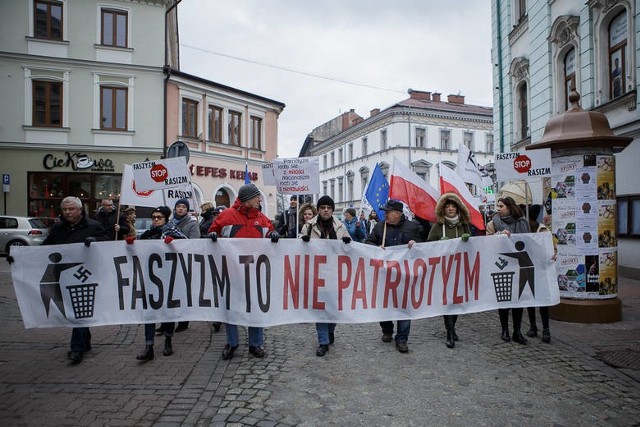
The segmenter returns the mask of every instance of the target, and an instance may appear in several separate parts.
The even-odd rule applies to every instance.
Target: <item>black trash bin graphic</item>
[[[491,273],[495,290],[496,296],[498,302],[510,302],[512,299],[512,293],[513,277],[516,272],[510,271],[505,272]]]
[[[95,283],[90,283],[88,284],[84,284],[69,286],[67,288],[69,292],[75,317],[77,319],[89,318],[93,317],[95,297],[96,288],[99,284]]]

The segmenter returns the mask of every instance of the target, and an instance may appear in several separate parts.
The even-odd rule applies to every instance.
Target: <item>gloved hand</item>
[[[13,256],[9,255],[7,255],[6,259],[9,264],[12,264],[15,260]]]
[[[164,243],[169,244],[174,240],[174,238],[170,236],[166,236],[164,239]]]
[[[276,243],[279,241],[280,236],[278,232],[276,231],[272,231],[270,235],[271,242]]]
[[[352,241],[351,237],[347,236],[343,236],[345,237],[342,237],[342,241],[346,244],[352,243],[350,242]]]
[[[133,244],[136,238],[133,236],[129,236],[125,238],[126,243],[129,244]]]
[[[310,236],[305,234],[306,235],[304,235],[300,238],[305,242],[309,242],[310,240]]]
[[[216,232],[211,232],[207,234],[207,237],[213,242],[217,242],[218,237]]]
[[[96,242],[96,239],[93,237],[87,237],[84,242],[84,244],[86,247],[90,247],[91,243]]]
[[[463,233],[465,234],[462,234],[461,238],[463,242],[468,242],[470,235],[467,233]]]

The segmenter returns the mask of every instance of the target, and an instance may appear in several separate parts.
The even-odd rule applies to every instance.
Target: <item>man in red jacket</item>
[[[259,189],[253,184],[245,184],[239,189],[237,198],[232,207],[224,210],[217,216],[209,229],[209,236],[214,242],[218,236],[225,238],[270,238],[272,242],[276,243],[280,236],[274,229],[272,222],[259,210],[261,198]],[[249,341],[249,352],[260,359],[266,355],[263,348],[264,340],[264,332],[262,327],[248,327]],[[226,324],[227,343],[222,354],[222,360],[231,360],[239,343],[238,330],[237,325]]]

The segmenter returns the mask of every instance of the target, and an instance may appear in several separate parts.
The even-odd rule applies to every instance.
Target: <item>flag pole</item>
[[[386,220],[385,220],[383,228],[383,233],[381,249],[382,247],[384,250],[386,237],[387,229],[387,225]]]

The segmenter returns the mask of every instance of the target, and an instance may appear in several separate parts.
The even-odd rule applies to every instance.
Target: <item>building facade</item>
[[[569,94],[573,86],[579,93],[581,108],[605,113],[615,135],[633,138],[633,143],[616,155],[618,256],[619,265],[632,271],[640,252],[640,178],[636,159],[640,158],[640,119],[638,96],[638,86],[640,35],[640,0],[591,0],[584,2],[568,0],[530,1],[522,0],[492,0],[494,84],[494,129],[496,153],[515,151],[541,140],[548,119],[566,111],[569,105]]]
[[[409,97],[383,110],[374,109],[365,120],[352,110],[320,126],[310,133],[303,146],[299,156],[315,156],[319,157],[321,192],[335,199],[337,211],[351,206],[359,208],[365,186],[376,164],[380,163],[386,177],[394,158],[408,166],[419,176],[435,188],[439,188],[438,162],[442,162],[455,169],[457,161],[457,148],[463,143],[474,152],[480,165],[487,165],[493,161],[493,129],[491,108],[466,104],[462,95],[448,95],[446,102],[441,98],[441,94],[409,89]]]
[[[4,210],[15,215],[57,216],[60,201],[67,196],[78,196],[84,201],[86,210],[92,213],[104,197],[119,198],[123,164],[162,156],[163,126],[163,78],[165,9],[169,1],[76,0],[8,0],[3,2],[0,18],[0,90],[5,101],[0,107],[0,171],[9,177],[10,185]]]
[[[264,201],[263,212],[272,219],[276,213],[276,188],[263,185],[262,166],[277,157],[277,120],[285,105],[279,102],[237,89],[226,86],[176,70],[167,69],[167,147],[177,140],[181,141],[189,148],[190,156],[188,163],[191,170],[194,199],[198,205],[205,201],[211,201],[217,206],[231,206],[236,198],[238,189],[245,183],[245,167],[248,171],[249,179],[259,187]]]

